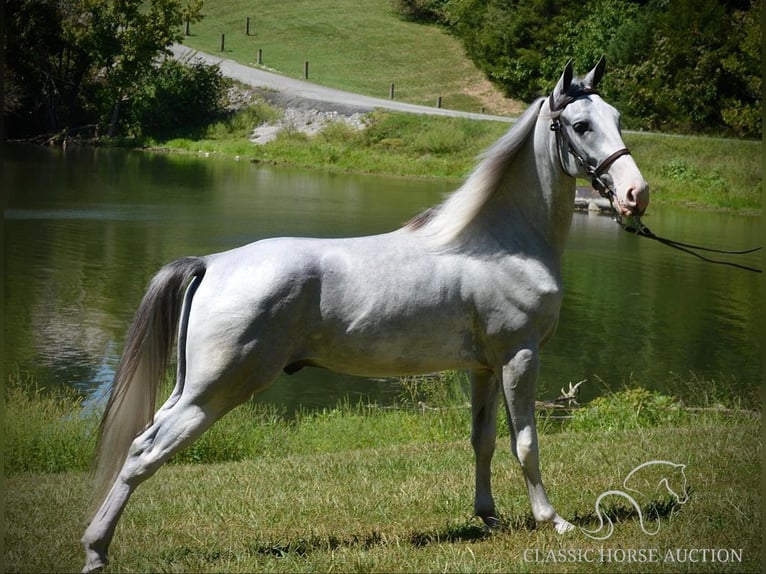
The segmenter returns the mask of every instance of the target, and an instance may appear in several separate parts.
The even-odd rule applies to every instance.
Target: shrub
[[[182,130],[199,127],[217,116],[222,110],[226,88],[230,85],[230,81],[223,77],[218,67],[199,63],[185,64],[172,59],[164,59],[160,65],[154,68],[137,92],[131,99],[124,114],[124,123],[132,135],[146,135],[159,136]]]
[[[575,411],[570,426],[571,430],[580,431],[603,430],[622,430],[649,427],[661,424],[682,422],[688,415],[674,398],[639,387],[620,391],[597,398],[587,405],[580,409]]]

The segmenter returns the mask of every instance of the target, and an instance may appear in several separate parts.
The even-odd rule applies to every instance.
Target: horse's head
[[[556,151],[562,168],[569,176],[591,179],[594,187],[607,197],[614,191],[614,205],[621,215],[642,215],[649,203],[649,188],[631,156],[621,137],[619,112],[600,97],[595,90],[605,70],[605,59],[604,58],[584,77],[574,79],[571,60],[566,66],[562,75],[547,101],[552,121],[551,129],[556,132]]]

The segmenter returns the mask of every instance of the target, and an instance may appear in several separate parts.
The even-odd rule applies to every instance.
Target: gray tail
[[[191,303],[191,293],[184,301],[184,294],[190,281],[194,278],[196,283],[202,280],[206,271],[205,259],[187,256],[163,267],[152,279],[128,331],[124,350],[117,366],[107,406],[100,424],[94,471],[97,501],[103,500],[125,461],[130,446],[134,438],[152,423],[161,379],[166,370],[182,312],[188,315],[188,307]]]

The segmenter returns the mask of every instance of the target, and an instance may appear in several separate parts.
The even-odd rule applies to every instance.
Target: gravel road
[[[180,60],[201,61],[207,64],[218,64],[223,75],[255,88],[264,88],[275,92],[271,97],[278,106],[302,109],[311,109],[321,112],[335,112],[345,115],[369,112],[377,108],[413,113],[510,122],[515,120],[509,117],[458,111],[426,106],[421,106],[398,101],[361,95],[322,86],[308,82],[290,78],[268,71],[243,65],[229,59],[199,51],[180,44],[174,44],[171,48],[174,57]]]

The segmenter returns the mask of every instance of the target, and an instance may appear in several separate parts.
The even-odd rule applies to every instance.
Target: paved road
[[[240,64],[232,60],[202,52],[180,44],[174,44],[171,48],[175,58],[182,60],[186,59],[197,60],[210,64],[218,64],[223,75],[248,85],[277,91],[289,99],[308,100],[335,107],[344,108],[351,112],[367,112],[379,108],[412,113],[469,118],[479,120],[489,120],[510,122],[515,120],[509,117],[457,111],[440,108],[416,105],[393,100],[366,96],[326,87]]]

